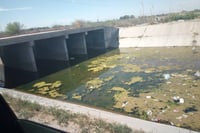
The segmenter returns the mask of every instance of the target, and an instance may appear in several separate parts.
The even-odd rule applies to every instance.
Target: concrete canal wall
[[[144,25],[136,26],[132,27],[120,28],[119,34],[120,38],[120,46],[118,47],[153,47],[182,46],[200,46],[200,19],[196,19],[198,20],[184,21],[182,19],[182,21],[166,23],[161,24],[149,25]]]

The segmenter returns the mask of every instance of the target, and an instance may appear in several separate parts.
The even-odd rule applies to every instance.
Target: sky
[[[76,20],[101,21],[111,19],[116,19],[124,15],[132,15],[139,16],[143,15],[152,15],[164,13],[175,12],[186,10],[200,9],[200,0],[0,0],[0,31],[3,31],[9,22],[19,22],[24,25],[24,28],[39,27],[43,27],[57,25],[65,25],[70,24]]]

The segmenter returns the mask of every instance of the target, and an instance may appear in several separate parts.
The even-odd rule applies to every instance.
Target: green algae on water
[[[200,71],[200,48],[196,46],[196,52],[192,52],[192,47],[171,47],[167,48],[131,48],[114,50],[105,54],[89,60],[72,67],[50,75],[19,87],[16,89],[39,95],[45,96],[51,98],[73,102],[112,111],[139,118],[167,124],[173,123],[173,125],[190,129],[200,131],[200,82],[200,78],[195,76],[195,72]],[[184,103],[174,102],[173,98],[178,96],[184,100]],[[166,79],[163,75],[166,74],[170,77]]]

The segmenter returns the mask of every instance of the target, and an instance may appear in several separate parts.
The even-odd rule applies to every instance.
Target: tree
[[[21,30],[23,28],[23,24],[21,24],[18,22],[14,22],[12,23],[8,23],[6,27],[6,31],[5,32],[10,35],[18,34]]]
[[[118,19],[134,19],[136,17],[133,15],[125,15],[123,16],[122,16]]]
[[[85,25],[85,21],[81,20],[76,20],[76,21],[72,23],[72,26],[75,28],[80,28],[84,26]]]

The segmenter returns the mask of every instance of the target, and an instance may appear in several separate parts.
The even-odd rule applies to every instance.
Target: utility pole
[[[139,1],[141,2],[142,14],[142,21],[144,24],[144,5],[143,0]]]
[[[151,15],[150,13],[151,17],[151,23],[155,22],[154,21],[154,15],[153,14],[154,6],[152,5],[151,9],[150,7],[150,11]]]

